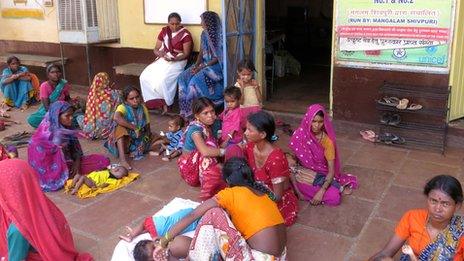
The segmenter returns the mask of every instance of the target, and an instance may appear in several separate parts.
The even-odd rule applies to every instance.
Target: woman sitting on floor
[[[286,260],[286,228],[284,224],[284,220],[275,203],[276,197],[273,192],[254,180],[252,171],[244,158],[231,158],[224,164],[223,177],[229,187],[220,191],[212,198],[205,201],[170,229],[159,241],[159,246],[139,260],[162,259],[167,259],[170,252],[164,250],[169,244],[173,240],[187,227],[200,217],[194,236],[191,240],[190,247],[186,247],[183,256],[177,256],[173,258],[183,258],[188,255],[189,260],[237,260]],[[184,241],[189,239],[184,237]]]
[[[297,166],[291,166],[293,170],[292,179],[296,190],[301,199],[309,201],[313,205],[325,204],[335,206],[340,204],[341,200],[341,193],[344,188],[351,189],[357,186],[356,177],[346,174],[341,173],[339,157],[336,144],[335,134],[330,117],[326,114],[323,105],[315,104],[310,106],[299,127],[292,135],[289,146],[297,159],[297,164],[300,164],[306,169],[299,172]]]
[[[64,260],[89,261],[94,259],[88,254],[81,254],[76,251],[74,244],[71,230],[64,215],[57,207],[40,189],[35,172],[25,161],[17,159],[0,161],[0,235],[0,259],[12,261],[27,260]]]
[[[71,87],[66,80],[62,79],[62,70],[60,66],[55,64],[51,64],[47,66],[46,71],[48,80],[40,85],[40,94],[41,104],[37,111],[30,115],[27,120],[32,127],[37,128],[42,121],[50,106],[50,105],[56,101],[65,101],[70,102],[70,94],[69,92]]]
[[[34,89],[31,80],[32,80],[27,68],[21,65],[19,58],[15,56],[10,56],[7,60],[8,67],[4,69],[1,78],[1,89],[4,98],[4,102],[7,106],[12,107],[21,108],[22,110],[26,109],[28,104],[33,100],[34,96]],[[38,81],[34,75],[36,82]]]
[[[86,175],[91,172],[104,169],[111,163],[105,155],[95,154],[84,156],[78,139],[77,138],[78,132],[72,129],[72,119],[74,110],[69,103],[62,101],[58,101],[51,104],[48,112],[45,116],[41,124],[32,137],[28,147],[28,159],[30,164],[36,171],[39,178],[41,188],[45,191],[55,191],[61,189],[64,185],[67,179],[73,177],[77,174]]]
[[[225,150],[218,147],[217,132],[220,128],[214,108],[214,104],[208,99],[203,97],[198,99],[193,102],[192,109],[195,120],[190,123],[186,130],[182,141],[183,145],[183,152],[178,161],[179,170],[183,179],[191,186],[196,186],[201,185],[200,199],[204,200],[212,197],[216,192],[225,187],[225,183],[222,181],[220,170],[221,168],[217,158],[224,156]]]
[[[403,253],[400,260],[409,260],[417,257],[417,260],[464,260],[464,220],[462,216],[456,214],[463,202],[463,192],[460,182],[454,177],[447,175],[440,175],[433,178],[425,185],[423,193],[427,198],[427,208],[423,209],[415,209],[407,211],[403,216],[396,227],[394,235],[383,249],[368,260],[372,261],[381,260],[385,258],[392,258],[403,246]],[[408,248],[412,248],[413,253],[407,253]]]
[[[276,201],[287,226],[292,225],[296,220],[298,209],[298,200],[293,191],[289,178],[290,174],[287,160],[282,150],[273,144],[273,138],[275,130],[275,122],[273,117],[265,111],[260,111],[249,115],[247,119],[245,135],[248,142],[245,148],[245,155],[257,181],[263,184],[276,195]]]
[[[132,86],[127,86],[123,91],[123,100],[124,102],[117,107],[113,118],[112,129],[105,145],[110,153],[119,158],[121,165],[130,170],[132,168],[128,162],[125,155],[128,151],[130,157],[136,160],[141,160],[147,152],[151,149],[152,141],[152,135],[150,127],[150,122],[148,109],[146,107],[143,103],[139,91]]]
[[[77,117],[77,121],[80,127],[83,131],[86,137],[93,139],[106,139],[110,133],[111,128],[111,124],[116,106],[121,103],[120,91],[111,89],[110,81],[108,74],[104,72],[99,72],[94,78],[88,94],[87,99],[85,115],[81,115]]]

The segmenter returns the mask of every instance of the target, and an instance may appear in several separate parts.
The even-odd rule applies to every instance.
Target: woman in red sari
[[[0,261],[4,258],[11,261],[16,260],[46,260],[50,261],[61,260],[94,260],[89,254],[80,254],[75,249],[70,227],[63,214],[54,203],[50,201],[40,189],[38,179],[34,170],[30,167],[26,161],[15,159],[0,161]]]
[[[163,113],[167,112],[168,107],[173,104],[177,89],[177,80],[178,76],[184,69],[193,47],[193,41],[190,32],[181,25],[181,16],[177,13],[171,13],[168,17],[168,25],[162,29],[158,36],[154,52],[157,57],[153,63],[146,67],[140,76],[140,84],[144,101],[149,109],[155,109],[159,107],[163,107]]]
[[[292,225],[296,220],[298,209],[298,200],[291,186],[289,178],[290,176],[288,163],[284,152],[279,148],[272,144],[275,128],[275,121],[271,115],[263,111],[258,112],[250,115],[247,119],[245,135],[249,143],[245,146],[245,155],[254,173],[256,181],[261,183],[268,187],[276,195],[278,206],[287,226]]]

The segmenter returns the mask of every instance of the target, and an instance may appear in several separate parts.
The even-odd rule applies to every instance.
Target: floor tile
[[[380,170],[391,171],[395,172],[399,170],[402,162],[407,155],[407,151],[402,149],[398,149],[386,147],[387,146],[369,144],[365,144],[350,158],[347,164],[361,166]]]
[[[94,235],[98,238],[104,238],[114,233],[119,228],[131,223],[134,219],[152,214],[154,209],[159,207],[160,202],[157,200],[132,193],[124,191],[118,191],[108,197],[79,211],[67,218],[71,226],[87,233],[90,233]]]
[[[418,208],[422,208],[426,207],[426,199],[421,190],[412,188],[401,187],[392,185],[379,206],[376,216],[384,218],[396,223],[402,216],[407,210]]]
[[[351,245],[352,241],[344,237],[305,227],[301,225],[293,225],[288,231],[287,236],[288,258],[290,260],[343,260]]]
[[[415,187],[416,188],[422,189],[428,180],[437,175],[442,174],[446,174],[456,176],[458,175],[459,168],[457,167],[446,166],[424,161],[412,160],[407,160],[402,167],[399,173],[395,178],[394,183],[399,185]]]
[[[304,225],[343,235],[350,237],[354,237],[358,236],[362,229],[375,204],[370,202],[350,196],[348,196],[343,198],[343,203],[339,206],[333,207],[323,206],[309,207],[305,210],[301,212],[298,222]]]
[[[386,171],[378,170],[356,166],[352,166],[348,165],[343,168],[344,172],[357,176],[358,180],[359,188],[354,190],[353,194],[357,197],[363,198],[371,200],[378,200],[387,187],[389,183],[393,178],[393,173]]]

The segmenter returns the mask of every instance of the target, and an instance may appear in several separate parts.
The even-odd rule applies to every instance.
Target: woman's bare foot
[[[75,195],[77,193],[78,189],[75,187],[71,190],[70,194],[71,192],[71,195]]]
[[[163,105],[163,106],[162,110],[161,115],[166,115],[168,112],[168,106],[167,105]]]
[[[5,109],[0,109],[0,117],[6,118],[10,118],[10,116],[6,111]]]
[[[163,156],[162,159],[162,161],[169,162],[170,161],[170,157],[168,156]]]
[[[154,156],[158,156],[161,154],[159,152],[155,151],[149,151],[149,155]]]
[[[125,161],[121,161],[120,164],[120,165],[124,167],[128,170],[132,170],[132,168],[129,163]]]
[[[27,105],[23,105],[22,107],[21,105],[20,111],[23,112],[27,110],[28,108],[28,106]]]

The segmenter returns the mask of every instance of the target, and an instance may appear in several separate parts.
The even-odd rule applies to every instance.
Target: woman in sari
[[[192,101],[200,97],[206,97],[214,103],[215,107],[219,107],[223,105],[223,76],[222,67],[223,59],[222,54],[223,50],[222,43],[222,30],[220,18],[215,12],[207,11],[201,15],[201,23],[204,30],[201,35],[201,42],[200,51],[197,60],[194,65],[185,70],[178,78],[179,92],[180,114],[187,118],[192,117]]]
[[[61,189],[64,185],[67,179],[73,177],[78,174],[85,175],[93,171],[105,169],[110,163],[109,159],[105,155],[95,154],[84,156],[79,142],[76,136],[80,135],[78,131],[72,129],[72,121],[73,109],[69,103],[62,101],[58,101],[51,104],[48,112],[45,116],[42,122],[32,137],[28,147],[28,159],[30,164],[36,171],[39,178],[41,188],[45,191],[55,191]]]
[[[119,158],[121,165],[130,170],[132,168],[128,162],[125,154],[129,153],[129,156],[135,160],[141,160],[147,152],[151,149],[152,141],[152,136],[150,126],[149,111],[142,102],[139,91],[132,86],[127,86],[123,91],[123,103],[116,108],[111,126],[110,134],[104,145],[112,155]]]
[[[25,161],[18,159],[10,159],[12,160],[0,161],[0,259],[4,261],[4,258],[11,261],[28,260],[43,260],[47,261],[62,260],[75,260],[79,261],[94,260],[89,254],[81,254],[76,251],[70,227],[63,214],[52,201],[51,202],[40,189],[35,172]]]
[[[301,164],[305,171],[298,171],[298,168],[293,168],[292,180],[296,190],[301,199],[309,201],[314,205],[323,204],[335,206],[340,204],[341,200],[341,192],[345,187],[356,188],[357,184],[356,177],[348,174],[343,174],[340,169],[340,162],[336,143],[335,134],[330,117],[326,114],[323,105],[315,104],[309,107],[299,127],[293,134],[290,141],[289,146],[296,156],[298,164]]]
[[[37,111],[30,115],[27,120],[32,127],[37,128],[41,122],[48,110],[50,105],[56,101],[70,101],[70,96],[69,92],[71,87],[66,80],[62,79],[62,70],[60,66],[55,64],[50,64],[46,69],[47,76],[48,80],[40,85],[40,99],[42,103]]]
[[[28,104],[34,96],[34,89],[31,82],[31,77],[28,72],[28,70],[25,66],[21,66],[20,60],[15,56],[10,56],[7,60],[8,67],[4,69],[1,78],[1,90],[3,94],[4,98],[4,102],[7,106],[11,107],[15,107],[23,109],[26,109]]]
[[[386,246],[379,252],[373,256],[368,260],[373,261],[395,256],[400,248],[412,248],[412,257],[403,253],[400,260],[404,261],[413,259],[422,260],[464,260],[464,220],[462,216],[456,215],[456,211],[460,208],[463,201],[463,192],[460,182],[454,177],[447,175],[440,175],[433,178],[425,185],[423,193],[427,198],[426,209],[415,209],[407,211],[400,220],[395,230],[395,233]]]
[[[190,32],[181,25],[181,16],[177,13],[171,13],[168,17],[168,26],[163,27],[157,38],[154,52],[157,57],[153,63],[146,67],[140,76],[140,84],[144,101],[149,109],[155,109],[159,106],[163,108],[163,113],[167,112],[169,106],[173,104],[177,89],[177,79],[179,75],[184,69],[193,47],[193,41]]]
[[[85,115],[81,115],[77,117],[77,122],[87,138],[94,139],[104,139],[108,137],[114,112],[116,107],[121,101],[120,92],[111,88],[108,74],[104,72],[100,72],[94,77],[87,99]]]
[[[178,160],[178,165],[181,176],[190,186],[196,186],[201,185],[200,199],[204,200],[210,198],[221,189],[226,186],[221,177],[220,164],[217,158],[224,156],[225,150],[218,147],[217,132],[220,128],[216,119],[216,114],[214,108],[214,104],[208,99],[203,97],[193,101],[192,109],[195,119],[190,123],[185,132],[182,140],[183,148],[183,152],[181,156]]]
[[[253,171],[256,180],[271,190],[276,196],[278,206],[287,226],[292,225],[296,220],[298,209],[298,200],[293,191],[289,178],[289,169],[287,160],[283,151],[279,148],[273,145],[273,138],[275,130],[275,122],[273,117],[265,111],[259,111],[259,112],[249,115],[247,119],[245,135],[248,142],[244,150],[248,162]]]
[[[229,187],[220,191],[212,198],[205,201],[173,226],[165,235],[159,239],[159,245],[146,260],[150,260],[152,256],[157,260],[168,260],[171,251],[163,251],[167,246],[171,247],[169,243],[174,239],[183,238],[177,236],[189,225],[199,219],[194,236],[190,243],[190,247],[185,248],[184,256],[177,256],[173,258],[184,258],[188,254],[187,260],[286,260],[286,228],[284,224],[284,220],[275,203],[276,197],[269,189],[254,180],[253,173],[244,158],[231,158],[224,164],[223,177]],[[184,237],[184,241],[190,240]]]

